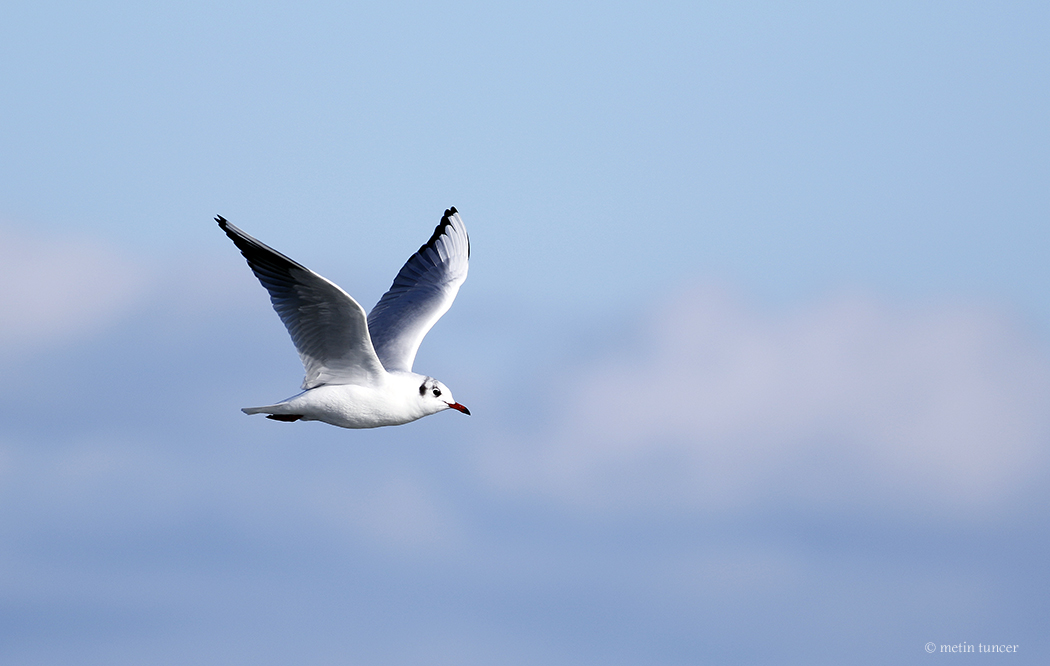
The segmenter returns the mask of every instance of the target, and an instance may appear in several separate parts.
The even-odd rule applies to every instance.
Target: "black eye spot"
[[[426,386],[424,382],[419,388],[419,392],[421,397],[425,395],[426,390]]]
[[[436,387],[433,391],[434,398],[435,397],[440,397],[441,393],[442,392],[438,389]]]

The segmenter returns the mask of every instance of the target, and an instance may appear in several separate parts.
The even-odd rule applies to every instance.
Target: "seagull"
[[[451,306],[468,273],[469,240],[464,223],[455,207],[447,209],[430,239],[404,264],[391,286],[367,316],[361,305],[336,284],[253,238],[220,216],[214,219],[245,257],[249,266],[269,294],[271,303],[288,331],[306,371],[301,393],[275,404],[241,409],[246,414],[267,414],[267,418],[285,422],[320,421],[340,427],[356,429],[405,424],[450,408],[470,416],[470,411],[456,401],[447,387],[436,379],[411,371],[417,351],[426,333]]]

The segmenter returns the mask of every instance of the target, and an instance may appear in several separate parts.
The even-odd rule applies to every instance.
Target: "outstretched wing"
[[[240,250],[253,272],[269,293],[274,308],[286,327],[306,369],[302,388],[309,389],[325,384],[375,384],[381,382],[385,372],[371,342],[364,310],[358,303],[337,285],[260,242],[219,216],[215,220]]]
[[[422,340],[434,324],[450,307],[467,275],[469,254],[469,240],[465,226],[456,209],[452,207],[448,209],[428,242],[412,255],[397,275],[392,285],[368,315],[368,326],[376,352],[387,370],[411,371],[415,356]]]

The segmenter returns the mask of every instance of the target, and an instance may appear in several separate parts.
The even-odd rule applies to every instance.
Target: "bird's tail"
[[[263,406],[242,408],[242,412],[249,415],[258,414],[266,414],[269,419],[288,422],[293,422],[303,418],[302,414],[291,413],[291,410],[286,403],[278,403],[278,404]]]
[[[274,410],[279,410],[280,406],[278,403],[274,405],[271,405],[255,407],[250,407],[242,408],[243,413],[250,415],[262,413],[267,414],[273,414],[278,412]]]

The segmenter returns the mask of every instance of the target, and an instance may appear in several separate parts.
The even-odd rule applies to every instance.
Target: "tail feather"
[[[249,415],[258,414],[264,414],[270,419],[286,422],[295,422],[305,417],[301,414],[291,413],[286,403],[278,403],[278,404],[255,407],[242,408],[242,412]]]
[[[243,413],[250,415],[263,413],[264,414],[272,414],[276,412],[274,411],[281,412],[279,403],[274,405],[270,405],[257,407],[251,407],[241,408]]]

